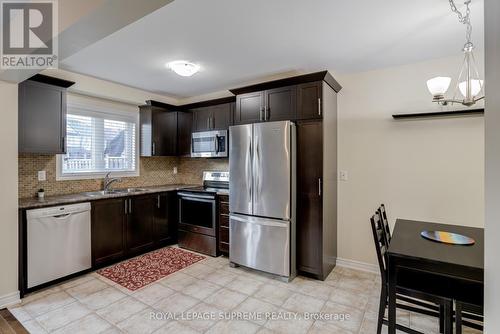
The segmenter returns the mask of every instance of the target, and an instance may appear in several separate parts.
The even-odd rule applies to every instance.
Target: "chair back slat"
[[[379,213],[377,212],[370,219],[377,257],[378,262],[382,280],[382,284],[386,284],[388,272],[387,268],[388,262],[388,257],[387,253],[388,245],[385,234],[383,223]]]
[[[386,209],[384,204],[381,204],[377,211],[378,211],[379,214],[384,228],[384,230],[386,237],[387,243],[389,244],[391,240],[391,233]]]

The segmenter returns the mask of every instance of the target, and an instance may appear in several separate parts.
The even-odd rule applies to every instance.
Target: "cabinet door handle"
[[[128,205],[129,209],[129,214],[133,213],[132,212],[132,206],[131,199],[128,199],[129,203]]]
[[[210,129],[210,117],[208,117],[207,120],[207,129]]]
[[[125,213],[126,214],[128,214],[128,199],[125,199],[124,203]]]
[[[62,139],[62,152],[65,153],[66,151],[66,137],[64,136],[60,139]]]
[[[160,209],[160,195],[158,195],[157,198],[157,208]]]
[[[261,107],[260,106],[259,113],[259,120],[262,121],[263,119],[263,109],[265,108]]]
[[[155,147],[155,142],[152,142],[152,155],[155,155],[155,150],[156,152]]]
[[[320,117],[322,113],[321,108],[321,98],[318,98],[318,114]]]
[[[322,195],[322,185],[321,178],[318,178],[318,196],[321,197]]]

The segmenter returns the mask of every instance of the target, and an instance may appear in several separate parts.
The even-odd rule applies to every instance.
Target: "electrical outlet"
[[[46,171],[38,171],[38,181],[46,181]]]
[[[346,171],[340,171],[339,173],[339,177],[340,181],[348,181],[348,172]]]
[[[177,174],[178,172],[178,171],[177,167],[173,167],[173,174]]]

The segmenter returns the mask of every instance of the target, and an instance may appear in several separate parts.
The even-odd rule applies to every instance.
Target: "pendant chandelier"
[[[468,106],[472,106],[477,102],[485,98],[484,93],[484,82],[480,77],[476,66],[473,52],[474,46],[471,40],[472,30],[472,26],[470,20],[470,6],[471,0],[466,0],[464,3],[466,7],[465,15],[460,12],[455,5],[453,0],[449,0],[452,11],[457,14],[460,23],[466,25],[466,42],[463,48],[464,58],[459,74],[453,98],[449,99],[444,97],[447,91],[451,82],[451,78],[447,77],[436,77],[427,81],[427,86],[430,92],[433,96],[433,102],[443,105],[458,103]],[[463,97],[463,99],[457,99],[458,91]]]

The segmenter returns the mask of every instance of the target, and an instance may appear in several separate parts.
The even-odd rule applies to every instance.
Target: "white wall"
[[[43,71],[42,74],[51,76],[75,82],[76,83],[67,90],[70,92],[95,97],[102,98],[135,105],[142,105],[149,99],[174,105],[178,105],[179,101],[175,98],[164,95],[161,95],[135,88],[85,75],[80,74],[59,69],[49,69]]]
[[[17,84],[11,84],[0,80],[0,98],[1,104],[0,115],[1,119],[0,126],[0,156],[2,159],[0,170],[0,183],[1,187],[0,198],[0,309],[4,303],[14,301],[18,298],[17,287],[17,232],[18,228],[17,211],[17,200],[18,173],[17,158],[18,154],[17,145]]]
[[[339,96],[339,170],[348,171],[348,182],[339,181],[339,221],[338,225],[339,241],[338,253],[340,258],[375,264],[376,260],[369,219],[380,203],[386,203],[392,226],[396,217],[482,227],[484,223],[484,134],[482,117],[437,119],[409,121],[394,121],[390,115],[397,113],[434,111],[439,108],[433,104],[426,87],[426,80],[438,75],[456,77],[462,57],[449,58],[349,75],[337,76],[343,88]]]
[[[499,244],[500,236],[500,93],[500,22],[498,18],[500,14],[500,2],[496,0],[487,0],[485,4],[486,70],[486,91],[487,95],[486,108],[485,138],[486,152],[486,211],[485,236],[485,333],[489,334],[500,333],[500,277],[500,263],[499,258],[500,248]]]

